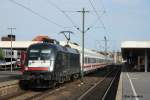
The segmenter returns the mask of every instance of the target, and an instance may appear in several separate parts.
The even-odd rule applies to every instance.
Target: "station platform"
[[[122,72],[120,78],[118,89],[117,93],[116,100],[150,100],[150,72]]]
[[[17,80],[21,78],[22,72],[20,71],[11,71],[13,72],[9,71],[0,71],[0,82],[3,82],[13,80]]]

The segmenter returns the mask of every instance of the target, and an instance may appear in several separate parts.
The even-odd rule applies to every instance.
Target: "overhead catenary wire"
[[[98,13],[91,0],[89,0],[90,4],[94,11],[99,21],[102,25],[103,28],[106,32],[107,33],[106,27],[105,26],[102,20],[101,21],[101,17]]]
[[[104,5],[103,0],[98,0],[102,6],[102,7],[104,10],[105,13],[106,11],[106,9]]]
[[[37,16],[38,16],[44,20],[56,25],[57,26],[64,29],[64,27],[62,25],[58,24],[55,22],[51,20],[46,17],[41,15],[37,12],[28,7],[26,7],[26,6],[22,4],[17,2],[18,1],[12,0],[8,0],[11,2],[27,10]]]
[[[56,8],[56,9],[58,9],[60,12],[62,12],[71,23],[75,29],[77,29],[77,30],[81,31],[78,26],[74,22],[70,17],[68,14],[66,14],[65,12],[71,12],[74,13],[75,11],[65,11],[60,8],[60,7],[59,7],[50,0],[47,0],[50,5]],[[97,20],[90,27],[88,27],[88,30],[92,28],[96,25],[95,23],[97,23]],[[103,14],[106,12],[103,12]],[[96,11],[97,13],[98,11]],[[95,10],[94,10],[95,13]],[[98,18],[97,18],[98,19]]]
[[[96,9],[93,4],[91,0],[89,0],[90,4],[94,11],[98,19],[102,25],[105,30],[105,26],[102,20],[101,19],[101,18],[97,12]]]
[[[54,7],[64,14],[69,21],[70,21],[74,28],[78,29],[78,27],[70,17],[69,15],[64,12],[66,11],[64,11],[59,7],[50,0],[46,0],[48,1],[48,4],[52,5]]]
[[[101,7],[104,9],[99,11],[102,12],[102,14],[98,16],[100,16],[100,17],[104,15],[106,12],[105,6],[104,5],[102,1],[102,0],[97,0],[100,2],[101,1],[101,3],[99,3],[103,6]],[[97,20],[99,20],[99,17],[97,17],[97,19],[91,24],[89,28],[91,28],[95,27],[98,22]],[[95,11],[98,12],[97,10],[94,10],[94,12],[95,14]],[[95,3],[95,0],[92,1]],[[101,28],[102,28],[102,27],[101,26]]]
[[[104,5],[103,0],[94,0],[92,1],[96,4],[98,4],[96,1],[99,1],[99,6],[100,4],[101,6],[104,14],[105,12],[106,14],[106,9]]]
[[[96,28],[95,26],[97,25],[98,21],[97,21],[99,18],[96,19],[89,27],[90,29],[94,27]],[[105,12],[103,12],[103,15]],[[101,15],[102,16],[102,15]],[[97,27],[98,28],[98,27]],[[101,27],[102,28],[102,27]]]

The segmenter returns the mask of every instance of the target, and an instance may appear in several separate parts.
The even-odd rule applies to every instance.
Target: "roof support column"
[[[141,62],[140,59],[141,61],[141,56],[138,56],[138,64],[137,68],[139,71],[141,66]]]
[[[147,49],[145,49],[145,72],[147,72],[148,64],[148,60]]]

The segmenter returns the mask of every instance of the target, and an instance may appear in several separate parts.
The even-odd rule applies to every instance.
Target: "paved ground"
[[[17,71],[12,71],[14,72],[6,71],[0,71],[0,82],[4,82],[5,81],[19,79],[21,77],[22,73],[23,72]]]
[[[150,72],[145,73],[143,72],[122,72],[122,95],[123,99],[121,100],[150,100]]]

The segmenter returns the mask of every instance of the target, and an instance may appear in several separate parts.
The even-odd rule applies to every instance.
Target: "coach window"
[[[103,64],[105,60],[103,58],[102,60]]]
[[[100,63],[102,63],[102,59],[100,59]]]
[[[91,58],[91,63],[93,63],[93,58]]]
[[[103,59],[100,59],[101,63],[103,63]]]
[[[103,59],[99,60],[102,62],[100,63],[103,63]]]
[[[96,58],[93,58],[93,62],[96,63]]]
[[[89,58],[87,58],[87,62],[90,63],[89,60]]]
[[[101,63],[101,59],[99,59],[99,63]]]
[[[96,62],[96,58],[93,58],[94,62],[95,64]]]
[[[87,56],[87,65],[89,62],[89,58]]]
[[[92,63],[90,61],[90,58],[88,58],[88,63]]]
[[[99,57],[97,60],[97,63],[99,63]]]
[[[88,58],[86,56],[84,60],[85,62],[86,65],[88,62]]]
[[[92,63],[92,58],[90,58],[90,63]]]
[[[96,57],[96,63],[98,63],[98,59]]]
[[[93,63],[93,58],[91,58],[91,63]]]
[[[92,58],[90,58],[90,63],[92,63]]]

